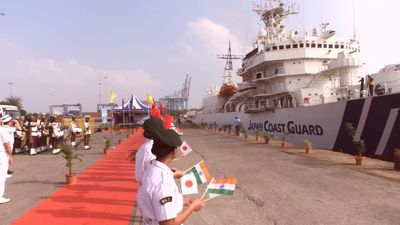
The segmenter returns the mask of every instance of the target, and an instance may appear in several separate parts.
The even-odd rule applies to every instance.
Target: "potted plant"
[[[230,123],[228,126],[227,124],[228,131],[229,136],[231,134],[232,126]]]
[[[286,148],[287,147],[286,138],[290,133],[289,131],[287,132],[285,132],[282,137],[282,141],[281,144],[282,148]]]
[[[308,139],[304,139],[303,141],[306,153],[311,153],[312,148],[312,144]]]
[[[227,125],[223,125],[223,131],[225,135],[227,131]]]
[[[104,154],[108,154],[109,151],[111,146],[111,142],[110,139],[106,138],[103,139],[104,141],[105,146],[103,150],[104,152]]]
[[[65,143],[62,143],[60,146],[60,151],[64,159],[66,160],[66,164],[65,164],[68,169],[68,174],[66,174],[66,180],[67,184],[76,184],[77,182],[77,180],[78,174],[73,173],[73,170],[74,160],[78,160],[81,161],[83,156],[83,155],[78,153],[69,145]]]
[[[267,131],[267,132],[264,133],[264,138],[265,144],[269,144],[271,139],[276,139],[276,138],[275,134]]]
[[[257,128],[255,129],[256,141],[257,142],[258,142],[260,138],[259,136],[260,132],[260,130],[261,129]]]
[[[360,139],[360,137],[358,137],[356,133],[356,129],[353,127],[351,123],[347,122],[346,121],[345,126],[346,130],[349,135],[352,139],[352,141],[356,147],[358,152],[359,153],[355,156],[354,156],[356,161],[356,165],[363,165],[365,160],[365,159],[364,155],[366,151],[365,142],[364,140]]]

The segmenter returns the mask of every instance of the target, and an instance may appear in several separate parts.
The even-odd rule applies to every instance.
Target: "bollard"
[[[394,148],[394,170],[399,170],[400,172],[400,149],[396,148],[395,150]]]

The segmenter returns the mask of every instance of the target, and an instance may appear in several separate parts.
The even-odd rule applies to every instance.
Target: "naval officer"
[[[135,156],[135,177],[136,181],[140,184],[141,182],[142,176],[144,172],[147,168],[151,161],[151,160],[156,159],[156,157],[151,151],[151,149],[153,145],[153,141],[156,130],[157,131],[163,128],[163,124],[161,120],[157,118],[153,117],[152,117],[148,119],[143,123],[143,128],[144,130],[143,135],[146,139],[145,143],[141,145],[137,152]]]
[[[179,136],[175,131],[168,129],[163,129],[156,132],[152,149],[152,153],[156,156],[156,159],[151,161],[151,163],[145,172],[142,178],[142,183],[138,191],[138,198],[137,202],[142,214],[144,225],[181,225],[193,212],[198,211],[204,206],[204,201],[200,199],[189,200],[184,202],[183,197],[179,192],[178,188],[174,180],[174,174],[168,166],[178,155],[178,148],[182,143],[182,142]]]
[[[5,187],[7,172],[9,165],[12,165],[13,161],[13,158],[10,144],[8,131],[4,128],[5,127],[0,126],[0,204],[6,203],[10,201],[10,199],[4,197]],[[0,123],[2,123],[2,118],[0,115]]]

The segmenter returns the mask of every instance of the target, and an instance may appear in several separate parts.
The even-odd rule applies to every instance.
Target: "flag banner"
[[[217,197],[221,195],[233,195],[234,191],[236,186],[237,180],[236,178],[224,178],[222,179],[214,179],[208,186],[207,193],[209,193],[209,199]]]
[[[197,194],[198,192],[198,188],[196,178],[193,174],[194,173],[189,173],[191,174],[185,174],[185,175],[181,177],[181,185],[182,195]]]
[[[204,161],[202,161],[200,162],[191,168],[187,170],[186,169],[186,173],[193,173],[194,177],[195,176],[197,183],[197,184],[201,184],[205,183],[210,180],[211,177],[206,166]]]
[[[180,157],[183,158],[187,156],[192,150],[190,146],[188,145],[186,141],[183,141],[183,142],[179,149],[180,149],[180,150],[182,154]]]
[[[114,93],[116,92],[111,91],[110,94],[110,95],[109,99],[110,97],[109,101],[110,103],[114,103],[114,99],[118,96]]]
[[[154,103],[153,98],[150,93],[151,92],[147,92],[147,101],[148,105],[152,105]]]

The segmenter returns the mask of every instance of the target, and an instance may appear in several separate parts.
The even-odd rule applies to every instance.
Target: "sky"
[[[47,112],[51,104],[71,104],[82,103],[84,111],[95,111],[101,95],[103,104],[107,100],[105,96],[112,90],[117,94],[116,103],[120,104],[122,99],[134,94],[140,99],[145,99],[148,90],[156,100],[182,88],[187,73],[192,77],[189,101],[189,107],[200,107],[206,88],[221,84],[225,61],[217,58],[217,54],[226,54],[229,40],[231,41],[233,54],[244,55],[250,50],[260,27],[259,18],[252,10],[253,0],[149,0],[145,1],[133,0],[42,0],[38,1],[18,0],[0,0],[0,12],[5,13],[0,18],[0,99],[7,98],[11,94],[22,98],[25,109],[31,112]],[[374,73],[387,64],[400,63],[400,45],[396,43],[400,35],[400,20],[396,19],[400,5],[400,0],[354,0],[354,15],[352,0],[292,0],[300,5],[300,15],[295,15],[288,20],[288,26],[301,32],[318,26],[322,17],[339,36],[353,37],[355,20],[356,34],[367,62],[364,69],[365,73]],[[240,62],[234,62],[237,69]],[[240,81],[239,76],[234,79]]]

